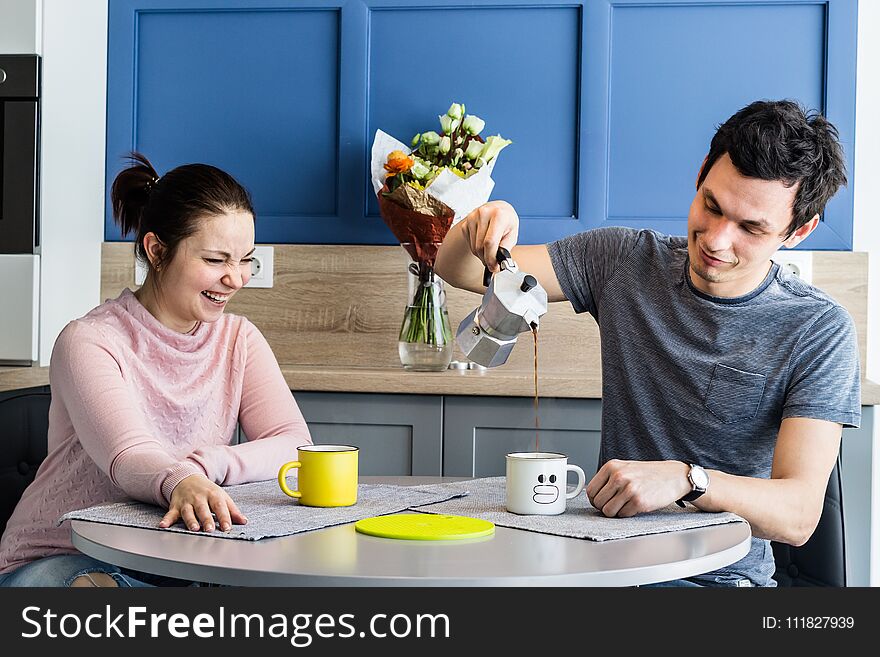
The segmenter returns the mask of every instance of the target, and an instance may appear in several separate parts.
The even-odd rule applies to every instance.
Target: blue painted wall
[[[257,242],[391,244],[396,241],[380,219],[369,181],[369,149],[377,127],[406,142],[417,132],[437,128],[437,116],[456,100],[487,121],[483,135],[499,133],[515,142],[498,157],[493,197],[511,201],[522,216],[521,242],[535,244],[608,223],[652,228],[683,234],[697,172],[716,126],[745,104],[759,98],[792,98],[823,112],[839,128],[851,173],[855,130],[856,0],[729,0],[722,2],[595,0],[549,5],[533,2],[474,0],[454,6],[439,2],[242,0],[115,0],[110,3],[107,166],[108,188],[131,148],[147,154],[161,172],[183,162],[204,161],[228,170],[252,190],[258,215]],[[850,249],[852,245],[852,192],[847,187],[830,202],[820,228],[803,246],[810,249]],[[121,239],[107,207],[106,239]]]

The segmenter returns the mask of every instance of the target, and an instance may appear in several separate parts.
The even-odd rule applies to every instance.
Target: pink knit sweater
[[[185,477],[199,472],[222,486],[275,478],[281,464],[296,458],[296,447],[311,442],[309,431],[267,342],[256,327],[243,317],[225,313],[216,323],[204,323],[190,336],[166,328],[143,307],[128,288],[117,299],[108,301],[66,326],[57,339],[50,362],[51,407],[49,413],[48,454],[9,521],[0,543],[0,572],[6,572],[37,558],[73,552],[68,522],[58,526],[57,519],[66,512],[106,502],[134,499],[166,507],[174,486]],[[238,421],[249,441],[240,445],[229,445]]]

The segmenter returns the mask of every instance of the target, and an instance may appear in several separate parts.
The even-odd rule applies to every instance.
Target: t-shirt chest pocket
[[[743,371],[722,364],[716,363],[705,398],[705,407],[723,423],[729,423],[752,418],[756,416],[764,391],[766,380],[764,375]]]

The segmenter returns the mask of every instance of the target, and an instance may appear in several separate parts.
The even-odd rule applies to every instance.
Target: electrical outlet
[[[146,277],[147,271],[147,265],[139,258],[135,257],[135,284],[139,286],[143,285]]]
[[[256,246],[253,256],[251,279],[245,287],[252,288],[273,288],[274,253],[274,247],[270,246]],[[143,285],[147,271],[147,265],[135,257],[135,284],[138,286]]]
[[[256,246],[253,254],[252,271],[251,279],[245,287],[252,288],[273,288],[274,258],[274,246]]]
[[[785,249],[781,249],[773,255],[772,260],[781,265],[784,269],[800,278],[808,284],[812,284],[812,276],[813,272],[812,261],[812,253],[807,251],[801,251]]]

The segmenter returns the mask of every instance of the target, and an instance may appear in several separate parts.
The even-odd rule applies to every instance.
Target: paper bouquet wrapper
[[[439,246],[452,224],[453,218],[453,210],[441,202],[428,196],[423,190],[416,190],[406,185],[402,185],[386,198],[387,186],[383,186],[377,195],[381,215],[383,220],[414,261],[433,266]]]
[[[473,210],[488,201],[495,184],[491,176],[497,157],[493,159],[468,179],[463,179],[448,170],[442,171],[426,190],[427,194],[449,207],[453,213],[452,225],[463,218]],[[377,130],[375,135],[371,153],[371,177],[375,195],[384,187],[387,172],[384,167],[388,154],[395,150],[400,150],[407,154],[411,153],[411,148],[381,130]]]

